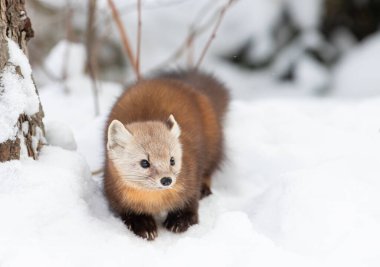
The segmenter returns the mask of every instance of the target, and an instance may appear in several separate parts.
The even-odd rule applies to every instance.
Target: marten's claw
[[[157,226],[153,217],[149,215],[143,215],[130,214],[123,216],[123,220],[128,229],[138,236],[144,239],[146,239],[150,241],[155,239],[157,236]]]
[[[157,232],[155,231],[151,232],[147,231],[141,235],[141,237],[150,241],[154,240],[157,236]]]

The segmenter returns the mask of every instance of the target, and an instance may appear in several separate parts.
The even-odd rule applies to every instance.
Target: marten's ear
[[[167,122],[169,128],[174,135],[175,136],[178,138],[180,136],[181,132],[180,128],[173,115],[171,114],[168,119]]]
[[[132,135],[125,127],[121,122],[117,120],[113,120],[109,126],[108,128],[108,132],[107,149],[110,150],[114,149],[116,147],[125,147],[125,146],[132,137]]]

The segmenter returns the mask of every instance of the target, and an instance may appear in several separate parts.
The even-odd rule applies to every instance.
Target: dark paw
[[[189,212],[182,212],[181,211],[177,212],[169,213],[165,221],[164,222],[164,226],[170,231],[175,233],[179,233],[184,232],[191,226],[198,223],[198,217],[197,213]]]
[[[212,192],[209,186],[205,184],[202,184],[201,192],[201,196],[200,198],[202,199],[212,194]]]
[[[125,224],[128,228],[130,230],[140,237],[149,240],[154,240],[157,236],[157,226],[155,221],[153,217],[149,215],[148,215],[127,214],[129,215],[124,215],[122,218]]]

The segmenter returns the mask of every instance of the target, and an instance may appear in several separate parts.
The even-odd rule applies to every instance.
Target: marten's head
[[[124,125],[118,120],[113,120],[109,126],[108,131],[107,151],[109,159],[112,161],[120,177],[129,185],[141,189],[152,190],[167,189],[173,187],[181,170],[182,160],[182,150],[179,138],[181,131],[173,115],[170,115],[166,123],[157,121],[140,122],[136,122]]]

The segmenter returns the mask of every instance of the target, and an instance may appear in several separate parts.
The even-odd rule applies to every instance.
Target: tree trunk
[[[33,113],[21,111],[18,118],[11,122],[11,127],[16,127],[14,136],[9,136],[8,140],[0,140],[0,162],[12,160],[25,156],[31,157],[37,160],[38,153],[45,141],[44,125],[42,120],[44,115],[41,104],[39,100],[38,94],[31,77],[24,77],[22,70],[26,66],[17,65],[17,61],[10,63],[9,41],[11,40],[18,45],[25,55],[27,55],[27,48],[26,43],[34,35],[30,20],[27,15],[25,9],[25,0],[0,0],[0,107],[7,105],[12,107],[13,103],[5,103],[4,96],[10,90],[24,90],[19,86],[7,87],[3,78],[5,72],[9,71],[17,75],[18,80],[31,82],[27,84],[33,88],[32,95],[28,94],[28,99],[32,98],[37,99],[37,111]],[[10,131],[9,129],[0,129],[0,132]],[[6,114],[0,114],[0,116],[6,116]],[[8,127],[3,125],[0,124],[1,127]]]

